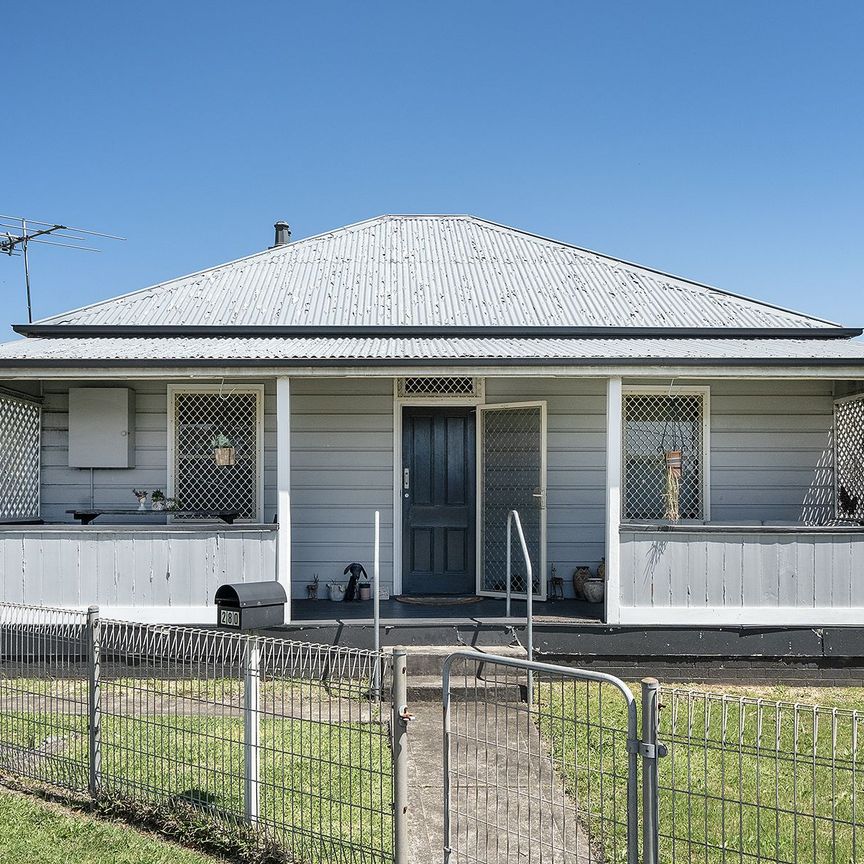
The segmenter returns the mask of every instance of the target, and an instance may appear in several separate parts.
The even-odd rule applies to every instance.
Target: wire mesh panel
[[[864,396],[836,401],[834,408],[834,423],[836,494],[836,518],[857,521],[864,520]]]
[[[476,398],[482,394],[482,379],[466,376],[415,376],[397,379],[397,396],[402,397],[457,397]]]
[[[445,860],[451,864],[509,864],[517,862],[635,862],[638,851],[637,826],[637,774],[635,750],[636,710],[632,695],[620,681],[609,676],[573,669],[491,656],[461,653],[451,656],[445,665],[444,686],[445,770]],[[533,673],[533,687],[527,687],[529,670]],[[525,699],[529,688],[533,695],[530,705]]]
[[[261,393],[259,388],[249,389],[231,388],[229,392],[202,392],[177,389],[172,392],[173,410],[173,496],[177,498],[181,508],[188,510],[233,511],[240,514],[240,519],[259,520],[261,491]]]
[[[388,687],[388,660],[371,652],[204,630],[109,621],[102,623],[101,730],[101,792],[112,798],[192,809],[203,817],[229,823],[249,822],[302,862],[386,862],[392,854],[392,789],[387,711],[373,691],[377,674]],[[255,649],[254,668],[250,668],[250,650]]]
[[[0,520],[21,520],[38,518],[40,506],[40,456],[41,408],[38,404],[0,394]]]
[[[481,533],[481,591],[506,592],[507,518],[510,510],[517,510],[520,516],[532,565],[535,595],[545,596],[544,564],[545,503],[544,498],[545,474],[544,405],[523,406],[484,406],[479,410]],[[527,586],[527,573],[521,553],[513,553],[511,575],[513,593],[525,593]]]
[[[0,603],[0,772],[17,775],[35,781],[73,790],[86,790],[88,786],[88,651],[86,613]]]
[[[704,398],[702,394],[679,394],[635,392],[623,394],[623,466],[623,503],[625,519],[702,519],[704,512],[703,489],[703,424]]]
[[[864,860],[864,824],[861,820],[864,795],[864,756],[861,743],[863,715],[857,711],[811,706],[687,690],[663,688],[660,717],[660,740],[668,746],[668,756],[659,761],[659,860],[663,862],[774,862],[778,864],[847,864]]]

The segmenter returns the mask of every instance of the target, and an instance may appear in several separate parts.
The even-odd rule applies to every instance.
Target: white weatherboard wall
[[[167,427],[167,381],[126,381],[112,382],[111,387],[123,386],[135,390],[135,469],[94,469],[94,501],[96,506],[135,507],[137,503],[132,495],[132,488],[167,490],[168,480]],[[76,386],[99,386],[93,382],[46,382],[44,386],[42,456],[42,518],[48,522],[75,522],[66,509],[90,506],[90,469],[68,468],[68,388]],[[265,384],[264,409],[264,522],[272,522],[276,511],[276,442],[275,381],[269,379]],[[230,390],[231,382],[226,382],[226,389]],[[113,521],[119,521],[119,517],[111,517]],[[253,377],[248,382],[258,383]]]
[[[345,582],[344,567],[357,560],[372,574],[374,511],[381,512],[381,586],[393,591],[393,379],[291,379],[292,596],[306,597],[306,586],[318,573],[320,581],[319,597],[326,597],[326,583],[333,581]]]

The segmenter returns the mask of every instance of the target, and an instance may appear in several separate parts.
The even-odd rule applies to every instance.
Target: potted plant
[[[664,454],[665,476],[664,503],[664,518],[670,521],[678,521],[680,517],[679,507],[680,503],[680,481],[683,463],[683,455],[681,450],[666,450]]]
[[[220,433],[213,437],[212,444],[216,464],[222,466],[233,466],[235,463],[235,449],[233,441],[228,435]]]
[[[367,582],[358,582],[359,595],[359,599],[362,601],[371,599],[371,583]]]
[[[151,499],[151,509],[155,511],[160,511],[164,510],[166,506],[165,502],[166,500],[163,491],[158,489],[152,492]]]
[[[138,510],[145,510],[146,500],[147,502],[148,491],[146,490],[133,489],[133,494],[138,501]]]
[[[175,497],[170,497],[165,500],[165,510],[170,512],[174,512],[179,511],[181,507],[179,499]]]
[[[343,584],[334,582],[330,582],[328,585],[330,601],[341,602],[344,598],[345,590],[346,586]]]

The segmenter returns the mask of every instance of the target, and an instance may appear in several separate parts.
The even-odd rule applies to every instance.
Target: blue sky
[[[5,83],[0,119],[0,212],[84,226],[129,237],[125,244],[101,240],[99,256],[42,246],[31,255],[35,316],[40,317],[242,256],[272,244],[272,222],[284,217],[299,238],[385,212],[468,212],[852,325],[864,325],[864,4],[857,2],[551,2],[183,3],[8,4],[3,11],[0,45]],[[0,258],[1,334],[26,317],[21,260]]]

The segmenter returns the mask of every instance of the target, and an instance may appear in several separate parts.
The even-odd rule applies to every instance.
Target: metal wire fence
[[[659,737],[668,749],[668,756],[659,761],[659,860],[665,862],[773,862],[777,864],[837,864],[864,861],[864,825],[861,820],[864,797],[864,754],[860,742],[864,712],[779,702],[684,689],[662,688]]]
[[[301,862],[388,862],[393,860],[393,765],[391,757],[391,698],[393,655],[200,629],[92,619],[80,613],[0,605],[0,643],[4,655],[0,685],[0,770],[116,802],[172,808],[221,825],[247,824]]]
[[[636,739],[636,707],[632,696],[610,676],[492,656],[456,654],[445,667],[444,686],[445,745],[445,850],[450,864],[503,864],[518,861],[557,862],[586,862],[636,861],[636,753],[627,743]]]

